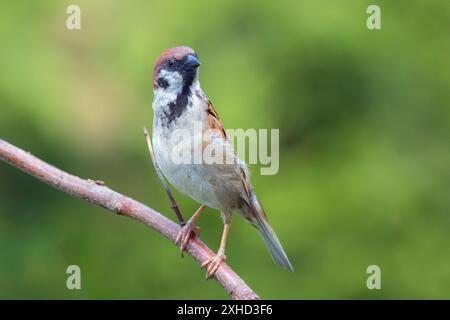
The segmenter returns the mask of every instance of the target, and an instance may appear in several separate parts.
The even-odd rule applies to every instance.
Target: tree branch
[[[140,221],[165,237],[174,243],[180,228],[176,223],[170,220],[161,214],[139,202],[121,194],[107,187],[101,181],[86,180],[67,173],[10,144],[0,138],[0,159],[55,188],[78,198],[81,198],[115,213],[124,215]],[[245,300],[259,299],[258,295],[226,264],[222,263],[215,275],[216,280],[223,286],[227,293],[232,299]],[[195,238],[189,241],[187,249],[188,253],[200,264],[204,262],[215,254],[199,239]]]
[[[146,127],[144,127],[144,136],[145,136],[149,151],[150,156],[156,172],[166,192],[171,203],[171,206],[177,217],[181,226],[183,226],[186,224],[184,219],[172,194],[158,165],[156,161],[151,141],[150,136]]]

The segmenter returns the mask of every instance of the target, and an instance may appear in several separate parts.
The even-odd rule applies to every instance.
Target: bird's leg
[[[207,270],[206,279],[209,279],[213,277],[218,269],[222,261],[226,261],[225,248],[231,222],[231,215],[226,215],[228,216],[224,216],[224,227],[221,241],[219,249],[216,255],[210,258],[205,262],[201,266],[201,268],[207,267],[206,272]]]
[[[195,222],[200,215],[202,213],[206,206],[205,205],[201,205],[200,207],[189,220],[181,229],[179,232],[175,241],[175,243],[179,245],[180,247],[180,252],[182,257],[183,257],[183,253],[186,249],[189,240],[192,234],[193,234],[198,237],[200,230],[195,224]]]

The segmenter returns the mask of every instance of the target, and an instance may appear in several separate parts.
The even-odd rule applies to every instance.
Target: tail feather
[[[257,228],[264,240],[266,245],[270,252],[273,259],[277,264],[286,269],[292,272],[294,271],[293,267],[286,254],[282,246],[275,233],[269,224],[263,209],[255,195],[252,195],[250,199],[250,215],[247,215],[247,219],[249,219],[250,223]]]

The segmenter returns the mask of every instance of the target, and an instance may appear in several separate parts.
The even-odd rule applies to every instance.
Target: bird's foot
[[[221,263],[226,261],[226,257],[223,251],[219,250],[216,255],[210,258],[205,262],[201,265],[201,269],[206,267],[206,279],[211,279],[215,274],[219,267]]]
[[[176,244],[180,246],[180,253],[183,258],[183,252],[186,250],[188,242],[191,237],[191,236],[198,237],[200,233],[200,228],[196,226],[194,222],[190,220],[181,228],[179,232],[175,241]]]

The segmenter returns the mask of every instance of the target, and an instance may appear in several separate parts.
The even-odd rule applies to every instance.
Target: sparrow
[[[165,51],[157,58],[153,72],[153,86],[154,96],[152,106],[154,114],[152,133],[152,141],[156,162],[166,179],[178,190],[202,205],[181,229],[176,239],[182,254],[185,249],[191,236],[199,235],[195,222],[207,206],[220,211],[224,226],[219,249],[216,255],[209,258],[201,267],[206,269],[206,279],[213,277],[222,262],[226,260],[225,249],[227,238],[230,228],[232,213],[237,210],[247,221],[259,231],[275,262],[290,271],[294,271],[292,265],[272,228],[251,184],[246,164],[238,158],[216,111],[211,102],[200,87],[199,76],[200,61],[195,51],[188,46],[178,46]],[[194,159],[196,152],[200,151],[200,156],[207,148],[221,151],[224,161],[210,161]]]

